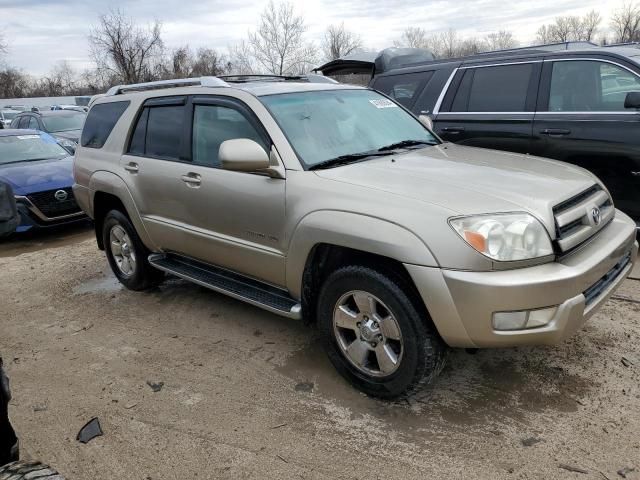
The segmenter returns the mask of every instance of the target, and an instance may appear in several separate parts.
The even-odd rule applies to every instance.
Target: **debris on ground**
[[[79,432],[76,439],[81,443],[86,444],[96,437],[104,435],[103,434],[100,423],[97,417],[95,417],[85,424]]]
[[[626,479],[628,474],[633,472],[637,470],[634,468],[629,467],[625,467],[617,471],[617,474],[621,477]]]
[[[312,382],[301,382],[295,385],[295,391],[302,392],[312,392],[314,387],[314,383]]]
[[[572,472],[584,474],[590,473],[586,470],[579,467],[569,465],[560,463],[558,466],[559,468]]]
[[[156,383],[150,381],[146,381],[147,385],[151,388],[154,393],[160,392],[164,386],[164,382],[160,382]]]
[[[545,441],[541,438],[537,437],[527,437],[529,438],[522,439],[521,442],[524,447],[530,447],[536,444]]]
[[[633,362],[632,362],[627,358],[623,356],[621,359],[621,363],[626,367],[629,367],[633,365]]]

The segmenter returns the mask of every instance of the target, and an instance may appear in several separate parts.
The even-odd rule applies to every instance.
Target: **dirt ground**
[[[112,276],[102,252],[98,251],[89,228],[83,227],[68,231],[29,236],[0,244],[0,352],[4,356],[14,395],[10,411],[25,456],[51,463],[70,479],[184,479],[209,478],[304,479],[547,478],[640,479],[640,303],[640,280],[627,280],[616,297],[570,341],[554,347],[452,352],[444,372],[433,385],[410,402],[392,403],[373,400],[355,391],[337,375],[316,344],[314,330],[180,280],[171,280],[152,293],[124,291]],[[94,416],[100,420],[105,434],[85,445],[75,441],[79,429]],[[147,382],[164,385],[155,393]]]

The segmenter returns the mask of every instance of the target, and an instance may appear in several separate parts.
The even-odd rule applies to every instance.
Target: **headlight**
[[[77,143],[71,140],[65,139],[59,139],[58,141],[59,145],[60,145],[72,154],[75,154],[75,151],[77,147]]]
[[[524,213],[485,215],[456,218],[450,220],[450,224],[454,229],[469,245],[482,254],[494,260],[501,261],[510,261],[531,259],[554,254],[551,241],[544,226],[532,215]]]

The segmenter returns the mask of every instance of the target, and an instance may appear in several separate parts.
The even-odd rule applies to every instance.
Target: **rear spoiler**
[[[320,72],[326,76],[359,75],[367,75],[371,77],[394,69],[403,67],[418,63],[429,62],[435,60],[434,56],[430,51],[416,48],[399,48],[393,47],[377,52],[362,52],[351,54],[335,60],[330,61],[314,69],[315,72]]]

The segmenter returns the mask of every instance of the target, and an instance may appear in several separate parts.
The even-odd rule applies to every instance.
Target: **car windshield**
[[[416,119],[395,103],[374,91],[361,89],[342,89],[340,90],[311,91],[262,96],[261,100],[267,107],[287,137],[304,166],[308,169],[328,161],[373,152],[380,154],[379,149],[400,144],[398,148],[411,145],[416,146],[439,143],[436,137],[432,134]]]
[[[43,122],[47,131],[52,133],[76,130],[81,130],[87,115],[79,112],[77,114],[71,113],[65,115],[55,116],[43,116]]]
[[[5,120],[13,120],[18,113],[21,113],[16,111],[15,112],[7,111],[3,111],[2,114],[3,115]]]
[[[54,138],[47,134],[27,134],[23,135],[0,136],[0,165],[28,161],[32,161],[44,159],[64,158],[70,154],[58,144]]]

